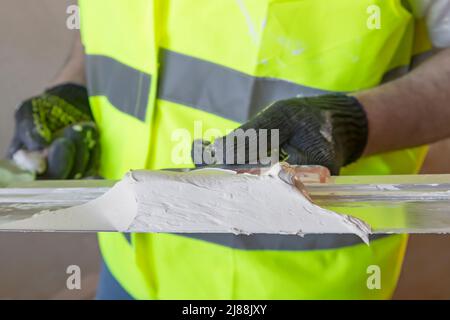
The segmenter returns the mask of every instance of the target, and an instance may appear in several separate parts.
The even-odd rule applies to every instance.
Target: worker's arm
[[[84,49],[82,44],[80,35],[79,31],[73,31],[77,33],[76,34],[73,42],[71,51],[65,64],[54,79],[51,81],[50,86],[54,86],[65,83],[72,83],[85,86],[86,85],[85,68],[85,58]]]
[[[407,75],[399,79],[369,90],[358,93],[356,97],[364,107],[367,114],[369,129],[368,142],[364,154],[372,154],[430,143],[443,139],[450,136],[450,48],[441,51]]]
[[[15,133],[8,152],[9,157],[25,169],[31,170],[45,178],[58,179],[79,178],[96,175],[99,157],[98,132],[91,113],[87,91],[85,87],[84,52],[79,33],[77,33],[70,55],[62,69],[44,92],[21,103],[15,112]]]

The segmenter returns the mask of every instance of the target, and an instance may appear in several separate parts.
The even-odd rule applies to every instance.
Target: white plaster
[[[329,233],[355,233],[367,243],[370,226],[353,217],[336,213],[319,207],[310,202],[298,189],[279,178],[280,165],[276,165],[262,175],[237,174],[233,171],[216,169],[195,170],[187,173],[162,171],[131,171],[106,194],[86,204],[52,212],[46,211],[29,218],[2,225],[2,229],[40,229],[59,230],[69,225],[75,230],[111,230],[137,232],[216,233],[250,234],[255,233],[288,234]]]

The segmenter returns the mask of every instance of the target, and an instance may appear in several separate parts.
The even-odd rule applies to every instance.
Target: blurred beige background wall
[[[42,90],[64,62],[69,50],[74,33],[66,28],[66,7],[76,1],[62,0],[1,0],[0,5],[0,155],[4,154],[13,131],[13,110],[20,101]],[[89,298],[93,296],[97,279],[99,264],[98,248],[94,234],[0,233],[0,299],[29,298]],[[413,236],[410,242],[396,298],[435,298],[439,299],[450,298],[450,236]],[[450,172],[450,143],[446,142],[434,147],[426,166],[426,172]],[[82,273],[82,290],[69,291],[65,288],[67,276],[66,267],[73,264],[80,266]]]
[[[69,52],[74,33],[66,28],[66,8],[76,1],[58,0],[0,0],[0,156],[4,156],[14,128],[13,118],[14,108],[24,99],[41,92],[63,64]],[[99,266],[99,256],[95,234],[9,233],[0,233],[0,299],[30,298],[89,298],[94,296]],[[66,270],[69,265],[78,265],[81,269],[82,281],[80,290],[66,290]]]

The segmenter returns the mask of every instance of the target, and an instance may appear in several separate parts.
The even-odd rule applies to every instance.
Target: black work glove
[[[367,143],[368,129],[367,117],[363,108],[356,98],[340,94],[329,94],[320,96],[288,99],[275,102],[237,129],[257,129],[279,130],[279,144],[280,150],[274,150],[275,144],[269,140],[266,152],[270,157],[272,152],[277,151],[279,155],[279,160],[298,165],[321,165],[328,168],[332,174],[337,175],[341,167],[357,160],[362,154]],[[217,164],[230,163],[225,160],[230,159],[229,152],[233,153],[231,159],[237,160],[237,153],[243,150],[248,153],[249,143],[256,143],[259,147],[259,140],[263,138],[257,130],[257,142],[250,139],[245,140],[245,148],[238,149],[237,143],[227,147],[226,138],[230,135],[216,139],[211,143],[201,140],[194,141],[193,150],[193,159],[197,166],[213,164],[209,161],[205,161],[204,157],[214,158],[219,148],[223,148],[221,155],[223,159],[215,159]],[[246,163],[259,163],[259,151],[255,156],[245,155]],[[194,153],[200,151],[203,163],[198,163]]]
[[[32,158],[43,157],[45,165],[35,169],[41,178],[52,179],[77,179],[97,175],[99,159],[99,134],[90,110],[87,91],[84,87],[73,84],[63,84],[47,90],[42,94],[25,101],[17,109],[15,115],[15,133],[7,155],[19,164],[27,161],[26,157]]]

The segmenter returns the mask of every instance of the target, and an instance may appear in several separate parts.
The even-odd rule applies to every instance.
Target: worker
[[[426,144],[450,137],[450,48],[450,4],[448,0],[388,0],[334,1],[324,0],[174,0],[98,1],[80,0],[81,34],[65,67],[44,93],[23,103],[16,113],[17,128],[10,155],[21,149],[42,151],[48,158],[47,177],[80,178],[90,175],[99,165],[99,175],[109,179],[119,179],[130,169],[159,169],[184,166],[173,161],[173,149],[179,142],[173,132],[182,128],[193,136],[189,144],[211,128],[224,133],[234,128],[278,129],[283,159],[294,164],[320,164],[328,167],[333,174],[371,175],[410,174],[417,173],[427,152]],[[336,234],[295,236],[290,235],[174,234],[133,234],[109,233],[98,235],[104,263],[97,295],[99,299],[368,299],[383,299],[392,297],[398,279],[407,242],[407,235],[380,235],[372,237],[368,247],[357,236]],[[366,283],[374,266],[380,269],[381,285],[374,288]],[[218,136],[204,148],[209,150],[222,139]],[[201,122],[203,133],[194,132],[194,123]],[[186,155],[186,166],[194,166],[190,155]]]

